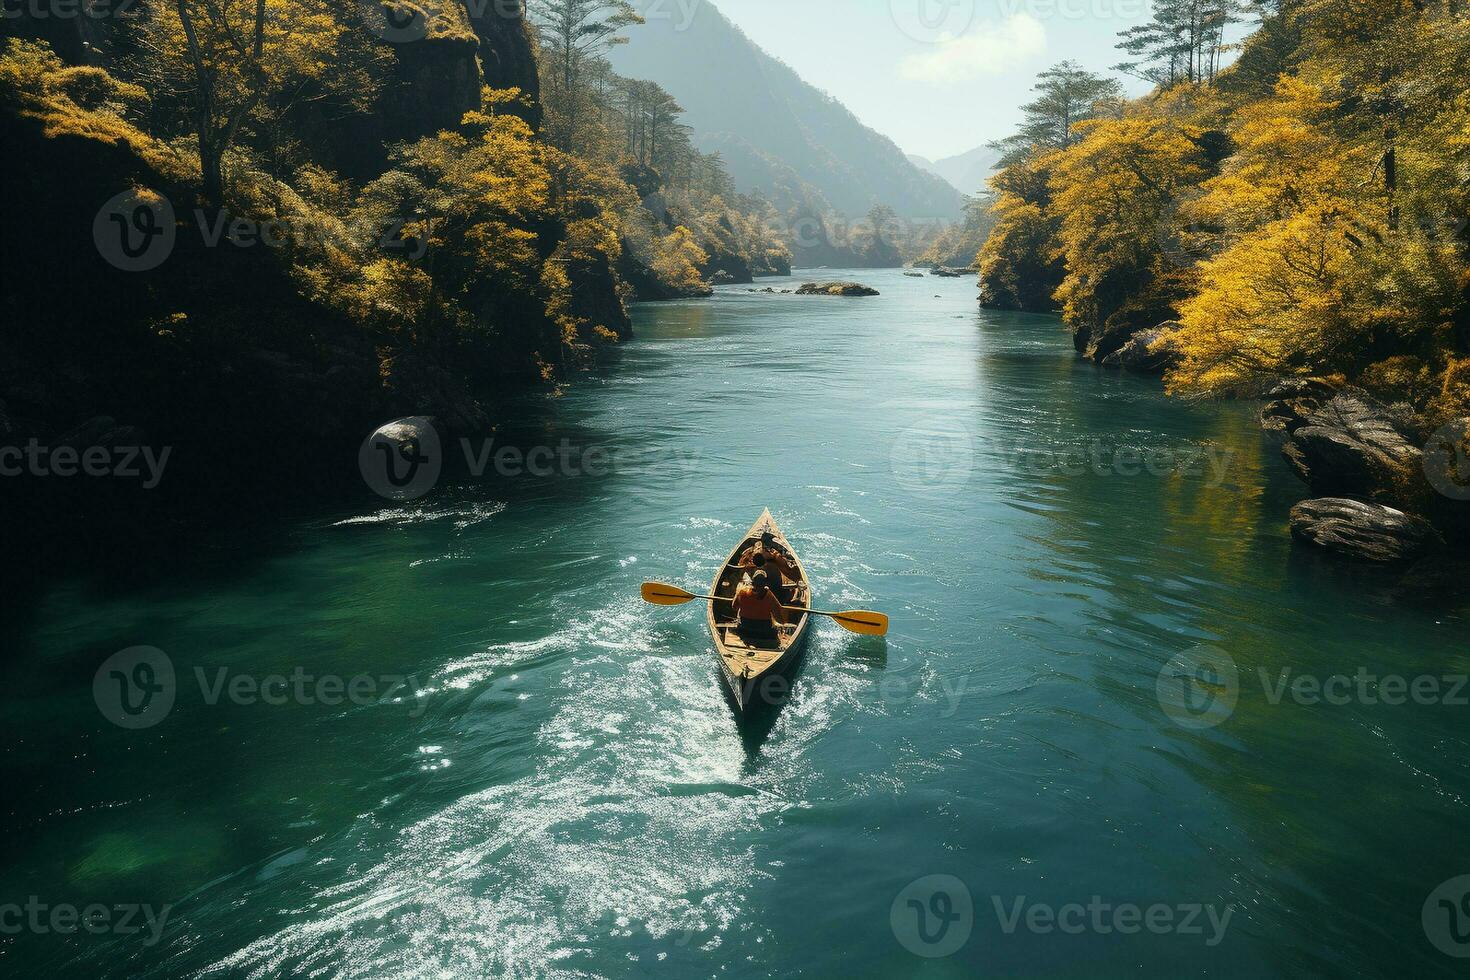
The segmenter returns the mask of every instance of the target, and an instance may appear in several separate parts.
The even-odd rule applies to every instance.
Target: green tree
[[[1199,84],[1213,81],[1218,73],[1226,46],[1225,33],[1231,25],[1239,22],[1244,11],[1241,0],[1156,0],[1152,21],[1123,31],[1118,47],[1136,60],[1115,66],[1115,70],[1141,77],[1167,88],[1181,81]]]
[[[1037,96],[1022,107],[1023,122],[1017,134],[991,144],[1003,153],[1001,166],[1005,167],[1036,151],[1067,148],[1076,140],[1072,128],[1078,123],[1116,108],[1121,91],[1116,81],[1088,72],[1074,61],[1064,61],[1041,73],[1033,90]]]
[[[645,21],[628,0],[529,0],[528,11],[540,30],[549,86],[543,95],[555,117],[552,136],[554,145],[569,153],[579,146],[583,121],[596,107],[586,81],[608,48],[628,41],[620,31]]]

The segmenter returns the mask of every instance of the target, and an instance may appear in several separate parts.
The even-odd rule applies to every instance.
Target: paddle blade
[[[830,617],[848,631],[861,635],[876,636],[885,636],[889,629],[889,618],[884,614],[872,611],[855,610],[834,614]]]
[[[655,605],[670,606],[682,605],[698,597],[693,594],[668,584],[655,582],[647,582],[642,585],[641,594],[644,601]]]

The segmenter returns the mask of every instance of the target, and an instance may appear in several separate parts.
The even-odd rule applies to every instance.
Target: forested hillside
[[[540,30],[543,101],[547,111],[547,139],[553,146],[618,178],[636,194],[639,202],[621,210],[621,257],[617,268],[641,300],[708,294],[710,281],[749,282],[753,276],[789,272],[790,254],[781,237],[782,223],[768,202],[738,193],[719,155],[702,153],[693,145],[683,107],[657,83],[618,76],[605,56],[649,28],[631,4],[577,0],[536,0],[529,8]]]
[[[1331,549],[1386,562],[1421,555],[1448,539],[1470,540],[1465,487],[1470,478],[1470,89],[1470,25],[1462,4],[1391,0],[1280,0],[1251,9],[1258,22],[1227,67],[1226,26],[1244,13],[1232,5],[1168,0],[1150,25],[1130,31],[1120,41],[1131,60],[1118,67],[1158,83],[1148,97],[1125,101],[1115,83],[1067,63],[1041,75],[1022,130],[1002,144],[1004,169],[994,178],[993,232],[979,255],[983,304],[1016,310],[1060,310],[1081,353],[1108,366],[1165,373],[1169,390],[1180,395],[1270,395],[1262,422],[1286,437],[1282,455],[1316,498],[1293,509],[1293,534]]]
[[[915,166],[893,142],[864,126],[845,106],[803,81],[790,67],[765,53],[708,2],[697,5],[689,18],[656,17],[609,56],[620,74],[656,81],[681,102],[695,146],[720,155],[739,189],[764,196],[785,218],[802,264],[866,263],[862,255],[843,254],[850,243],[852,223],[864,220],[874,207],[885,206],[905,221],[953,221],[962,215],[962,196],[944,180]]]
[[[1456,5],[1356,0],[1286,0],[1266,6],[1234,63],[1221,69],[1225,8],[1211,7],[1192,20],[1177,2],[1162,9],[1155,24],[1122,38],[1132,61],[1122,66],[1159,82],[1151,96],[1125,102],[1112,82],[1064,64],[1042,75],[1023,130],[1006,143],[1005,169],[994,180],[996,230],[981,256],[984,302],[1001,307],[1062,310],[1082,352],[1102,361],[1139,331],[1177,320],[1166,341],[1175,350],[1168,381],[1175,392],[1223,393],[1256,390],[1283,376],[1331,375],[1446,418],[1470,412],[1470,325],[1467,315],[1470,193],[1470,25]]]
[[[312,0],[266,0],[229,4],[148,0],[110,17],[7,16],[0,66],[0,129],[17,200],[46,203],[36,221],[6,223],[6,324],[0,338],[0,421],[8,438],[108,439],[113,431],[187,447],[198,470],[272,452],[258,434],[291,432],[293,442],[356,440],[387,417],[432,414],[451,429],[482,429],[494,423],[488,397],[507,383],[554,386],[630,331],[628,299],[708,294],[710,282],[786,270],[789,253],[767,228],[768,205],[736,195],[718,160],[692,149],[676,103],[654,84],[625,82],[609,72],[603,53],[642,23],[629,7],[576,0],[534,0],[525,19],[456,0],[379,7]]]

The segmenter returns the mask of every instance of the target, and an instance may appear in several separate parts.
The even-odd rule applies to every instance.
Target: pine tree
[[[1022,107],[1024,121],[1017,134],[990,145],[1003,152],[1001,166],[1009,166],[1037,149],[1066,149],[1076,141],[1072,128],[1078,123],[1107,111],[1120,99],[1120,88],[1115,80],[1103,78],[1087,71],[1074,61],[1065,61],[1041,73],[1033,90],[1038,96]]]
[[[1226,47],[1225,34],[1229,26],[1240,21],[1245,8],[1240,0],[1157,0],[1152,22],[1123,31],[1117,47],[1136,59],[1114,66],[1116,70],[1168,87],[1183,81],[1195,84],[1212,83],[1222,66],[1221,59]]]
[[[549,61],[549,90],[544,94],[555,117],[553,141],[558,148],[569,152],[578,146],[583,121],[590,112],[589,90],[584,84],[590,69],[610,47],[628,42],[619,31],[645,21],[628,0],[529,0],[528,11],[541,33],[543,57]]]

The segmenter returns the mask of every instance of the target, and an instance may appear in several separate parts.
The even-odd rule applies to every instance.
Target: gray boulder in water
[[[860,283],[849,281],[825,281],[805,283],[797,291],[797,295],[818,295],[856,297],[881,295],[877,290]]]
[[[1325,498],[1305,501],[1295,506],[1291,513],[1291,532],[1294,538],[1345,555],[1378,562],[1396,562],[1417,558],[1444,547],[1444,540],[1427,521],[1386,506],[1342,498]]]
[[[1133,335],[1121,348],[1104,358],[1101,363],[1104,368],[1119,369],[1141,374],[1160,374],[1179,363],[1180,356],[1171,341],[1178,324],[1166,323],[1154,328],[1143,330]]]

